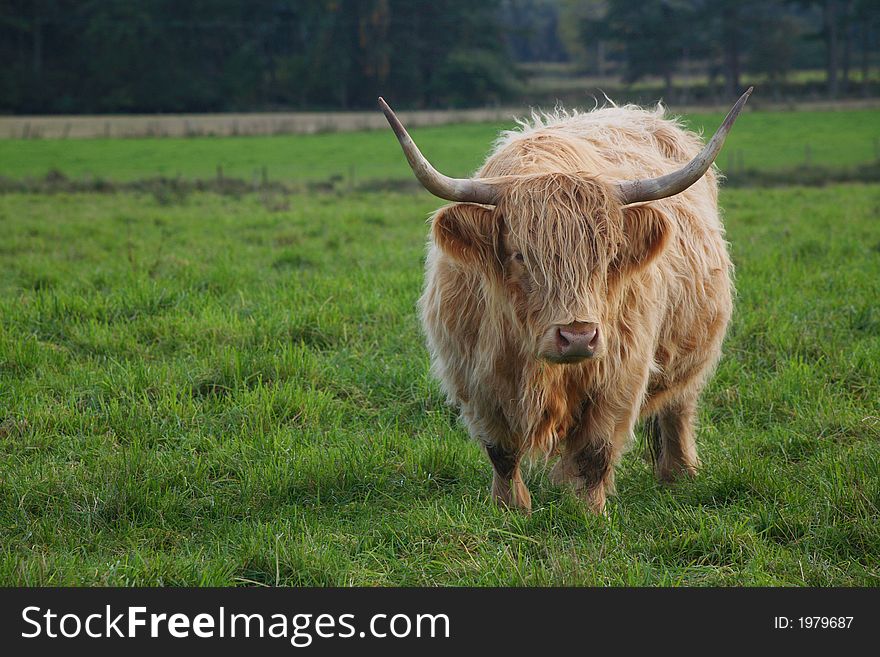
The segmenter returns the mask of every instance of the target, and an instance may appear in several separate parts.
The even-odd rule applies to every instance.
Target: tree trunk
[[[42,26],[42,20],[39,9],[39,2],[34,2],[33,33],[33,72],[35,76],[40,77],[42,67],[43,51]]]
[[[683,71],[682,82],[682,92],[680,102],[685,105],[689,103],[690,99],[690,53],[689,48],[685,46],[682,52],[682,67]]]
[[[855,30],[855,25],[852,16],[852,0],[845,0],[843,8],[844,24],[843,35],[842,72],[842,90],[845,95],[849,90],[850,77],[851,59],[852,43]]]
[[[861,35],[861,58],[862,80],[862,94],[866,99],[869,95],[869,74],[870,70],[869,65],[870,60],[869,55],[869,47],[870,43],[869,30],[869,26],[867,21],[863,20],[860,25]]]
[[[725,96],[730,97],[736,96],[740,87],[740,42],[738,9],[733,5],[726,5],[722,12],[722,34],[724,53],[725,83]]]
[[[827,86],[828,94],[831,98],[835,98],[838,94],[839,86],[838,81],[839,51],[837,17],[837,0],[826,0],[824,7],[824,22],[826,46],[826,58]]]

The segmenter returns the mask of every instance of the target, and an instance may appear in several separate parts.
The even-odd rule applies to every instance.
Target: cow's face
[[[580,175],[550,174],[518,178],[507,186],[498,206],[491,208],[469,204],[456,204],[439,210],[433,221],[434,240],[444,251],[462,263],[479,269],[491,282],[518,327],[526,351],[543,360],[564,365],[602,356],[608,346],[610,320],[614,315],[622,277],[632,276],[651,263],[662,251],[670,230],[665,216],[647,206],[622,206],[603,183]]]

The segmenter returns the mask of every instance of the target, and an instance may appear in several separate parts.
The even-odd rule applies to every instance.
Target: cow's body
[[[643,212],[662,224],[662,235],[639,260],[621,264],[613,254],[625,249],[627,236],[617,230],[622,210],[605,200],[609,181],[659,176],[677,170],[697,155],[702,145],[698,137],[656,112],[629,107],[612,107],[585,113],[545,116],[502,136],[476,178],[527,181],[511,183],[494,212],[508,224],[495,237],[498,265],[475,265],[446,242],[445,217],[488,209],[464,204],[448,206],[436,214],[427,260],[426,282],[420,306],[434,370],[451,402],[458,406],[471,435],[484,445],[495,469],[493,492],[504,503],[529,508],[530,499],[519,472],[519,459],[530,450],[561,456],[553,471],[555,480],[571,482],[594,510],[601,511],[613,484],[613,465],[632,436],[636,422],[645,417],[658,442],[657,476],[664,480],[698,468],[693,428],[697,398],[718,357],[732,307],[732,268],[717,207],[717,176],[712,169],[682,193],[633,208],[627,216],[631,223]],[[601,358],[590,358],[574,364],[557,364],[534,357],[535,330],[546,318],[558,323],[594,321],[600,327],[606,348]],[[518,254],[508,263],[504,244],[513,238],[536,246],[534,256]],[[586,241],[592,250],[574,254],[575,267],[540,273]],[[592,279],[575,269],[580,257],[587,267],[609,272]],[[546,282],[548,276],[562,277],[577,289],[567,292]],[[555,317],[534,298],[543,295],[554,298]]]

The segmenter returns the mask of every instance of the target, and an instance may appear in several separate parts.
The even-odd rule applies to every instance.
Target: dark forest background
[[[778,100],[876,96],[880,85],[880,0],[562,0],[446,0],[437,2],[396,0],[2,0],[0,10],[0,113],[208,112],[254,110],[372,108],[379,92],[394,98],[400,108],[483,106],[514,102],[542,102],[574,88],[581,94],[590,85],[622,95],[661,95],[671,100],[722,102],[740,92],[745,79],[762,82]]]

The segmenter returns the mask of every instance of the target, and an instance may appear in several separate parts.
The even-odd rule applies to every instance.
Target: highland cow
[[[535,115],[517,130],[502,133],[489,157],[472,179],[453,179],[438,172],[424,158],[386,102],[378,99],[418,179],[429,192],[453,202],[433,214],[420,311],[434,370],[450,402],[458,407],[470,434],[483,445],[494,470],[492,495],[501,504],[531,510],[531,498],[521,476],[521,459],[532,452],[558,459],[550,475],[554,482],[569,482],[594,512],[601,513],[614,486],[614,468],[642,418],[655,442],[654,474],[664,483],[698,471],[694,424],[699,395],[717,362],[732,309],[732,269],[718,207],[718,177],[713,162],[752,89],[739,100],[705,148],[698,136],[657,110],[612,106],[591,111]]]

